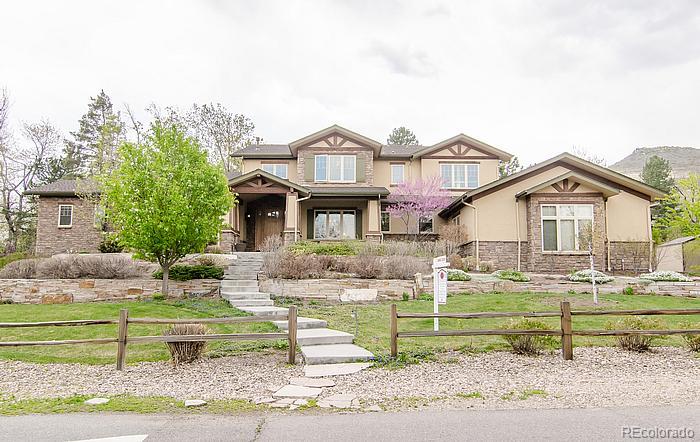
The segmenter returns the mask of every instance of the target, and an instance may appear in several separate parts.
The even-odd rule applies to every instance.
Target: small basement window
[[[73,205],[59,205],[59,210],[58,227],[62,227],[65,228],[72,227]]]

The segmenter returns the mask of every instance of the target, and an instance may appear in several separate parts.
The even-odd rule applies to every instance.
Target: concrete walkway
[[[365,363],[375,358],[372,353],[353,343],[354,335],[345,332],[327,328],[327,322],[319,319],[303,317],[297,317],[297,341],[306,365],[305,371],[308,381],[294,381],[277,391],[270,397],[259,397],[256,402],[269,404],[274,407],[297,408],[306,404],[307,400],[314,399],[320,395],[324,386],[309,386],[315,378],[351,374],[366,368],[371,364]],[[232,306],[256,316],[269,316],[287,313],[287,309],[274,306],[270,294],[260,292],[257,277],[263,262],[263,254],[255,252],[236,253],[235,264],[229,266],[221,283],[221,296],[229,301]],[[342,395],[335,395],[339,397],[319,402],[320,406],[343,408],[360,408],[355,398]],[[288,330],[288,321],[272,321],[280,330]]]

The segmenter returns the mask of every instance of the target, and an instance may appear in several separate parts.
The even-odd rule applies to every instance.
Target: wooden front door
[[[284,199],[276,196],[262,198],[250,205],[254,206],[249,209],[249,213],[252,212],[250,219],[254,219],[254,244],[250,248],[253,250],[259,250],[264,241],[267,237],[274,236],[281,237],[284,229]]]

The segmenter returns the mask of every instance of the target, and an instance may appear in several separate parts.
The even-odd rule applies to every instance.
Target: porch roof
[[[386,196],[390,193],[388,189],[384,187],[372,187],[366,186],[364,187],[310,187],[308,188],[312,196],[326,197],[341,196],[371,197],[376,196]]]
[[[295,190],[301,194],[308,195],[310,191],[308,188],[304,187],[265,171],[261,169],[256,169],[252,171],[231,179],[228,182],[229,187],[235,187],[257,178],[264,178],[268,181],[273,182],[283,187]]]

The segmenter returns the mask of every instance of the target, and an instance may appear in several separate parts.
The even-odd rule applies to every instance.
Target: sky
[[[256,134],[269,143],[288,143],[335,123],[384,143],[393,127],[406,126],[413,130],[421,143],[429,146],[461,132],[519,156],[525,166],[577,147],[614,162],[642,146],[672,145],[700,147],[700,2],[692,0],[514,1],[394,1],[390,0],[262,1],[193,0],[25,1],[3,3],[0,15],[0,85],[10,93],[14,125],[46,118],[66,133],[76,130],[90,98],[104,88],[118,109],[127,104],[145,119],[147,105],[188,107],[193,103],[220,102],[230,110],[250,117],[256,126]]]

